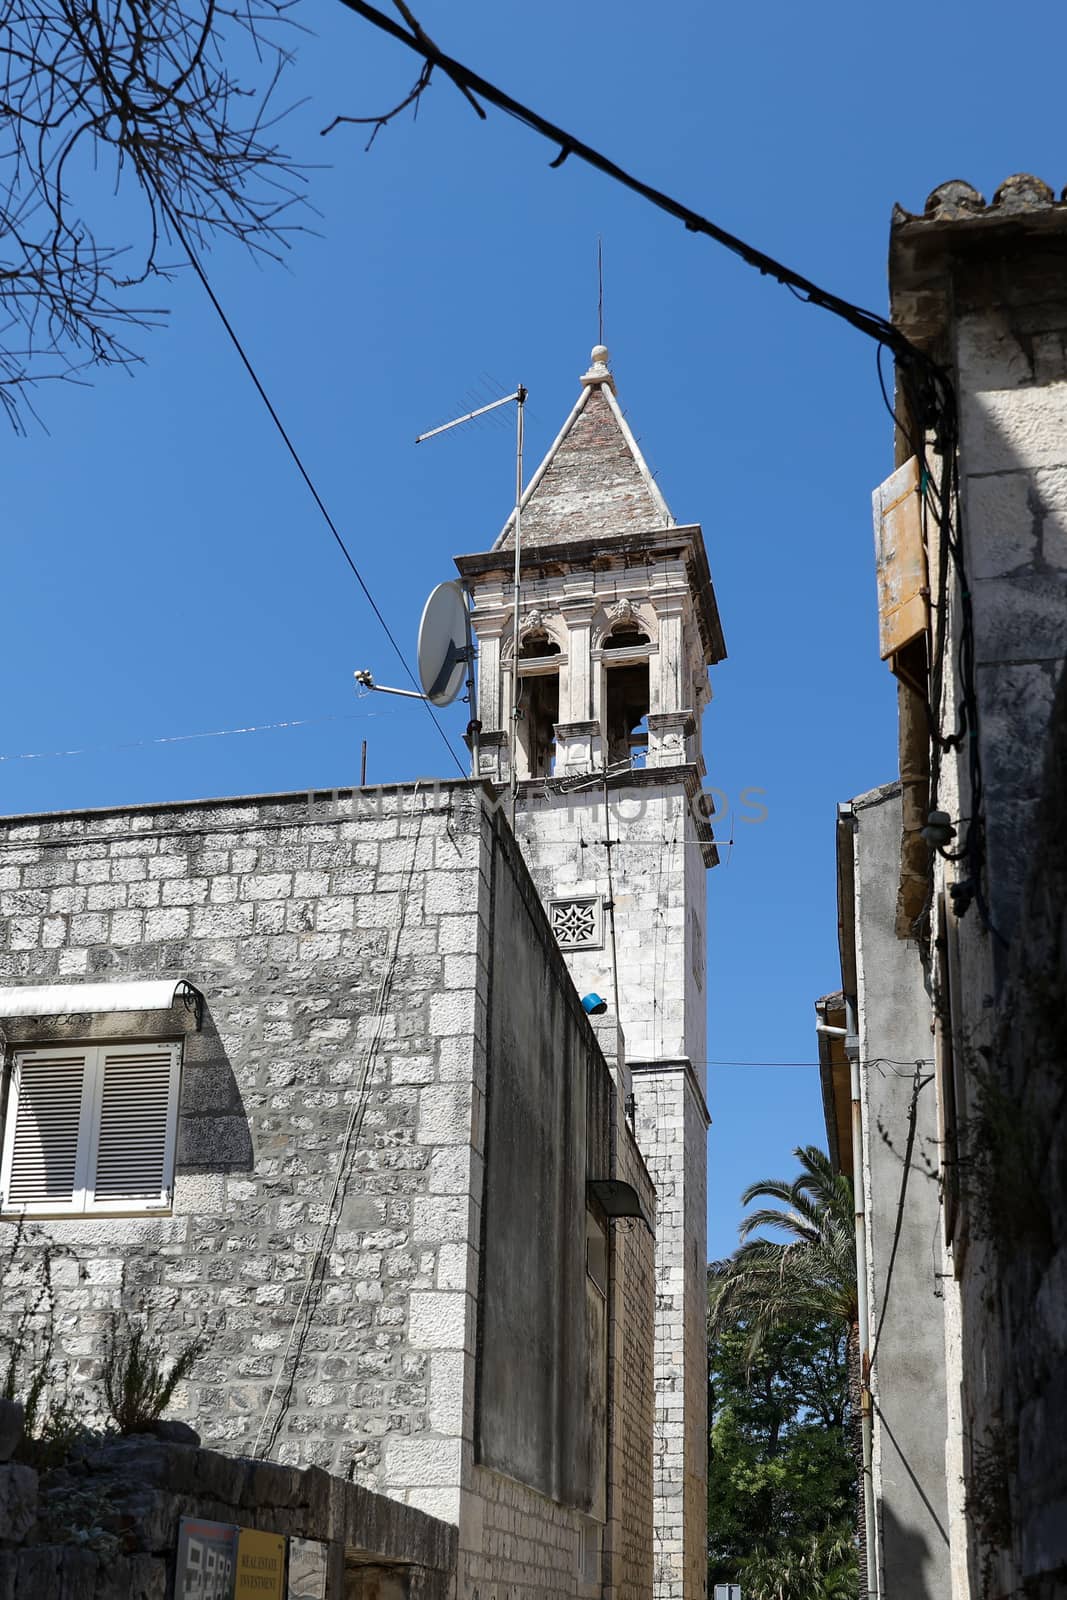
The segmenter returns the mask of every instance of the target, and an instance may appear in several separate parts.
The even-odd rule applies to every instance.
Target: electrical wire
[[[343,5],[444,72],[462,91],[483,99],[559,148],[551,167],[558,168],[572,155],[683,223],[688,231],[706,236],[739,257],[750,266],[793,291],[800,298],[830,312],[906,359],[940,372],[935,363],[912,343],[886,318],[836,296],[669,195],[640,180],[599,151],[533,110],[437,47],[421,30],[411,32],[364,0],[340,0]]]
[[[75,756],[102,752],[121,751],[214,738],[218,738],[287,729],[342,720],[364,720],[374,717],[377,713],[336,714],[317,717],[284,720],[265,724],[244,726],[178,735],[158,736],[132,741],[48,751],[7,753],[0,754],[0,762],[40,760]]]
[[[160,204],[251,380],[289,454],[408,678],[419,694],[420,700],[462,776],[468,777],[467,768],[459,759],[445,731],[428,700],[422,697],[422,688],[361,573],[254,367],[240,339],[221,304],[191,243],[174,209],[161,189],[156,189]]]
[[[411,32],[364,0],[340,0],[343,5],[444,72],[468,98],[484,121],[478,96],[557,147],[551,168],[559,168],[571,155],[683,223],[687,231],[707,237],[786,288],[798,299],[826,310],[893,353],[915,426],[924,438],[931,431],[942,463],[942,487],[936,512],[943,551],[935,611],[947,620],[949,560],[957,573],[961,598],[958,665],[961,694],[959,729],[949,735],[940,727],[941,699],[930,698],[928,709],[935,756],[931,766],[931,810],[936,809],[941,752],[966,740],[972,819],[956,859],[965,858],[969,868],[968,893],[974,897],[983,924],[1002,943],[1006,942],[993,925],[982,882],[985,863],[981,757],[977,734],[977,704],[973,620],[962,542],[958,460],[959,426],[955,392],[949,373],[886,318],[831,293],[668,194],[644,182],[599,151],[440,50],[404,8]],[[923,464],[924,491],[932,481],[924,449],[915,452]],[[879,366],[879,379],[888,409],[895,416]],[[957,903],[961,916],[966,902]]]
[[[904,1151],[900,1189],[898,1196],[891,1246],[881,1298],[881,1307],[870,1356],[870,1368],[874,1368],[880,1340],[888,1308],[892,1278],[903,1226],[905,1203],[917,1130],[918,1097],[924,1087],[933,1081],[933,1074],[922,1075],[923,1061],[917,1061],[914,1065],[914,1075],[912,1093],[908,1109],[908,1126]]]

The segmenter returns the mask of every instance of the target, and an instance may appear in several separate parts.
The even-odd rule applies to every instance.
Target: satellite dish
[[[419,676],[424,694],[436,706],[444,708],[455,700],[465,682],[470,654],[470,619],[465,597],[459,583],[448,581],[438,585],[428,597],[420,623],[417,648]]]

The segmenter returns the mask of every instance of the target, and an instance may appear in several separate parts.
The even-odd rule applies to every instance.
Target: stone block
[[[467,1341],[468,1296],[462,1292],[414,1291],[410,1294],[408,1327],[409,1341],[414,1348],[433,1350],[463,1350]]]
[[[1007,576],[977,580],[972,583],[976,659],[979,666],[989,663],[1057,659],[1067,654],[1067,575],[1047,569],[1027,569]]]
[[[422,1145],[465,1145],[470,1143],[472,1130],[472,1098],[470,1085],[462,1083],[429,1085],[419,1090],[419,1106],[416,1139]]]
[[[472,1033],[474,1029],[476,997],[474,991],[455,990],[431,995],[429,1002],[429,1020],[430,1032],[437,1037]]]
[[[10,1400],[0,1399],[0,1465],[9,1463],[22,1437],[24,1422],[24,1409],[22,1405]]]
[[[253,924],[253,907],[249,904],[226,906],[197,906],[193,912],[192,936],[197,939],[228,938],[241,938],[251,933]]]
[[[202,1116],[180,1118],[178,1131],[177,1161],[179,1165],[231,1168],[252,1168],[253,1152],[247,1121],[243,1116]]]
[[[385,1480],[388,1493],[420,1487],[460,1487],[461,1441],[457,1439],[443,1439],[424,1436],[408,1438],[394,1436],[386,1439],[384,1448]]]
[[[38,1474],[29,1467],[9,1461],[0,1466],[0,1523],[1,1537],[11,1543],[19,1543],[25,1539],[37,1518],[38,1496]]]
[[[1067,384],[1059,383],[1040,388],[1011,389],[999,388],[976,391],[964,389],[961,406],[961,437],[963,457],[969,473],[988,473],[1063,466],[1067,463]]]
[[[435,1350],[430,1359],[429,1425],[434,1432],[459,1438],[463,1435],[465,1418],[465,1386],[468,1358],[463,1351]]]
[[[1055,668],[1042,663],[980,665],[977,675],[984,774],[990,809],[995,812],[1008,802],[1031,800],[1036,794],[1044,748],[1055,691]]]
[[[169,906],[182,905],[202,905],[207,901],[210,886],[207,877],[195,877],[179,880],[163,881],[161,895],[162,903]]]
[[[264,900],[288,898],[292,894],[293,882],[292,875],[288,873],[275,873],[271,874],[252,874],[240,880],[240,899],[245,900]]]
[[[467,1242],[470,1226],[470,1204],[467,1197],[422,1197],[416,1196],[413,1205],[412,1235],[415,1241],[428,1243]]]
[[[145,913],[144,934],[146,941],[154,941],[186,937],[189,931],[190,921],[190,911],[183,907],[169,907],[161,909],[149,910]]]

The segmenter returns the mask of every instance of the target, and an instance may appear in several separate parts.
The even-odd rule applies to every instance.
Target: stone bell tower
[[[702,798],[701,715],[711,697],[707,669],[726,653],[700,526],[676,524],[619,406],[606,348],[597,345],[574,408],[524,493],[520,528],[518,715],[513,717],[514,514],[489,553],[456,558],[472,599],[479,663],[481,776],[498,785],[510,784],[513,760],[519,781],[515,829],[579,993],[604,996],[618,1026],[619,1047],[612,1065],[657,1191],[654,1476],[655,1600],[699,1600],[706,1590],[706,905],[705,872],[718,858]]]

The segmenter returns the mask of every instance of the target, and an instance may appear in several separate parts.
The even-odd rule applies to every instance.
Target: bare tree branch
[[[322,136],[328,135],[340,122],[361,125],[373,124],[373,130],[364,150],[369,151],[381,129],[406,109],[410,104],[415,103],[417,112],[419,97],[429,85],[433,69],[431,64],[426,63],[408,94],[392,109],[380,115],[359,117],[343,115],[336,116],[331,123],[320,131]]]
[[[289,54],[278,37],[293,0],[0,0],[0,404],[15,427],[24,428],[29,389],[46,378],[83,378],[95,365],[130,365],[141,359],[128,341],[133,333],[159,324],[166,312],[137,294],[151,279],[169,279],[174,268],[161,258],[171,213],[201,246],[220,233],[275,257],[284,246],[302,179],[273,138],[275,93]],[[117,242],[107,236],[117,210],[130,237]],[[248,64],[249,82],[239,79],[234,63]]]

